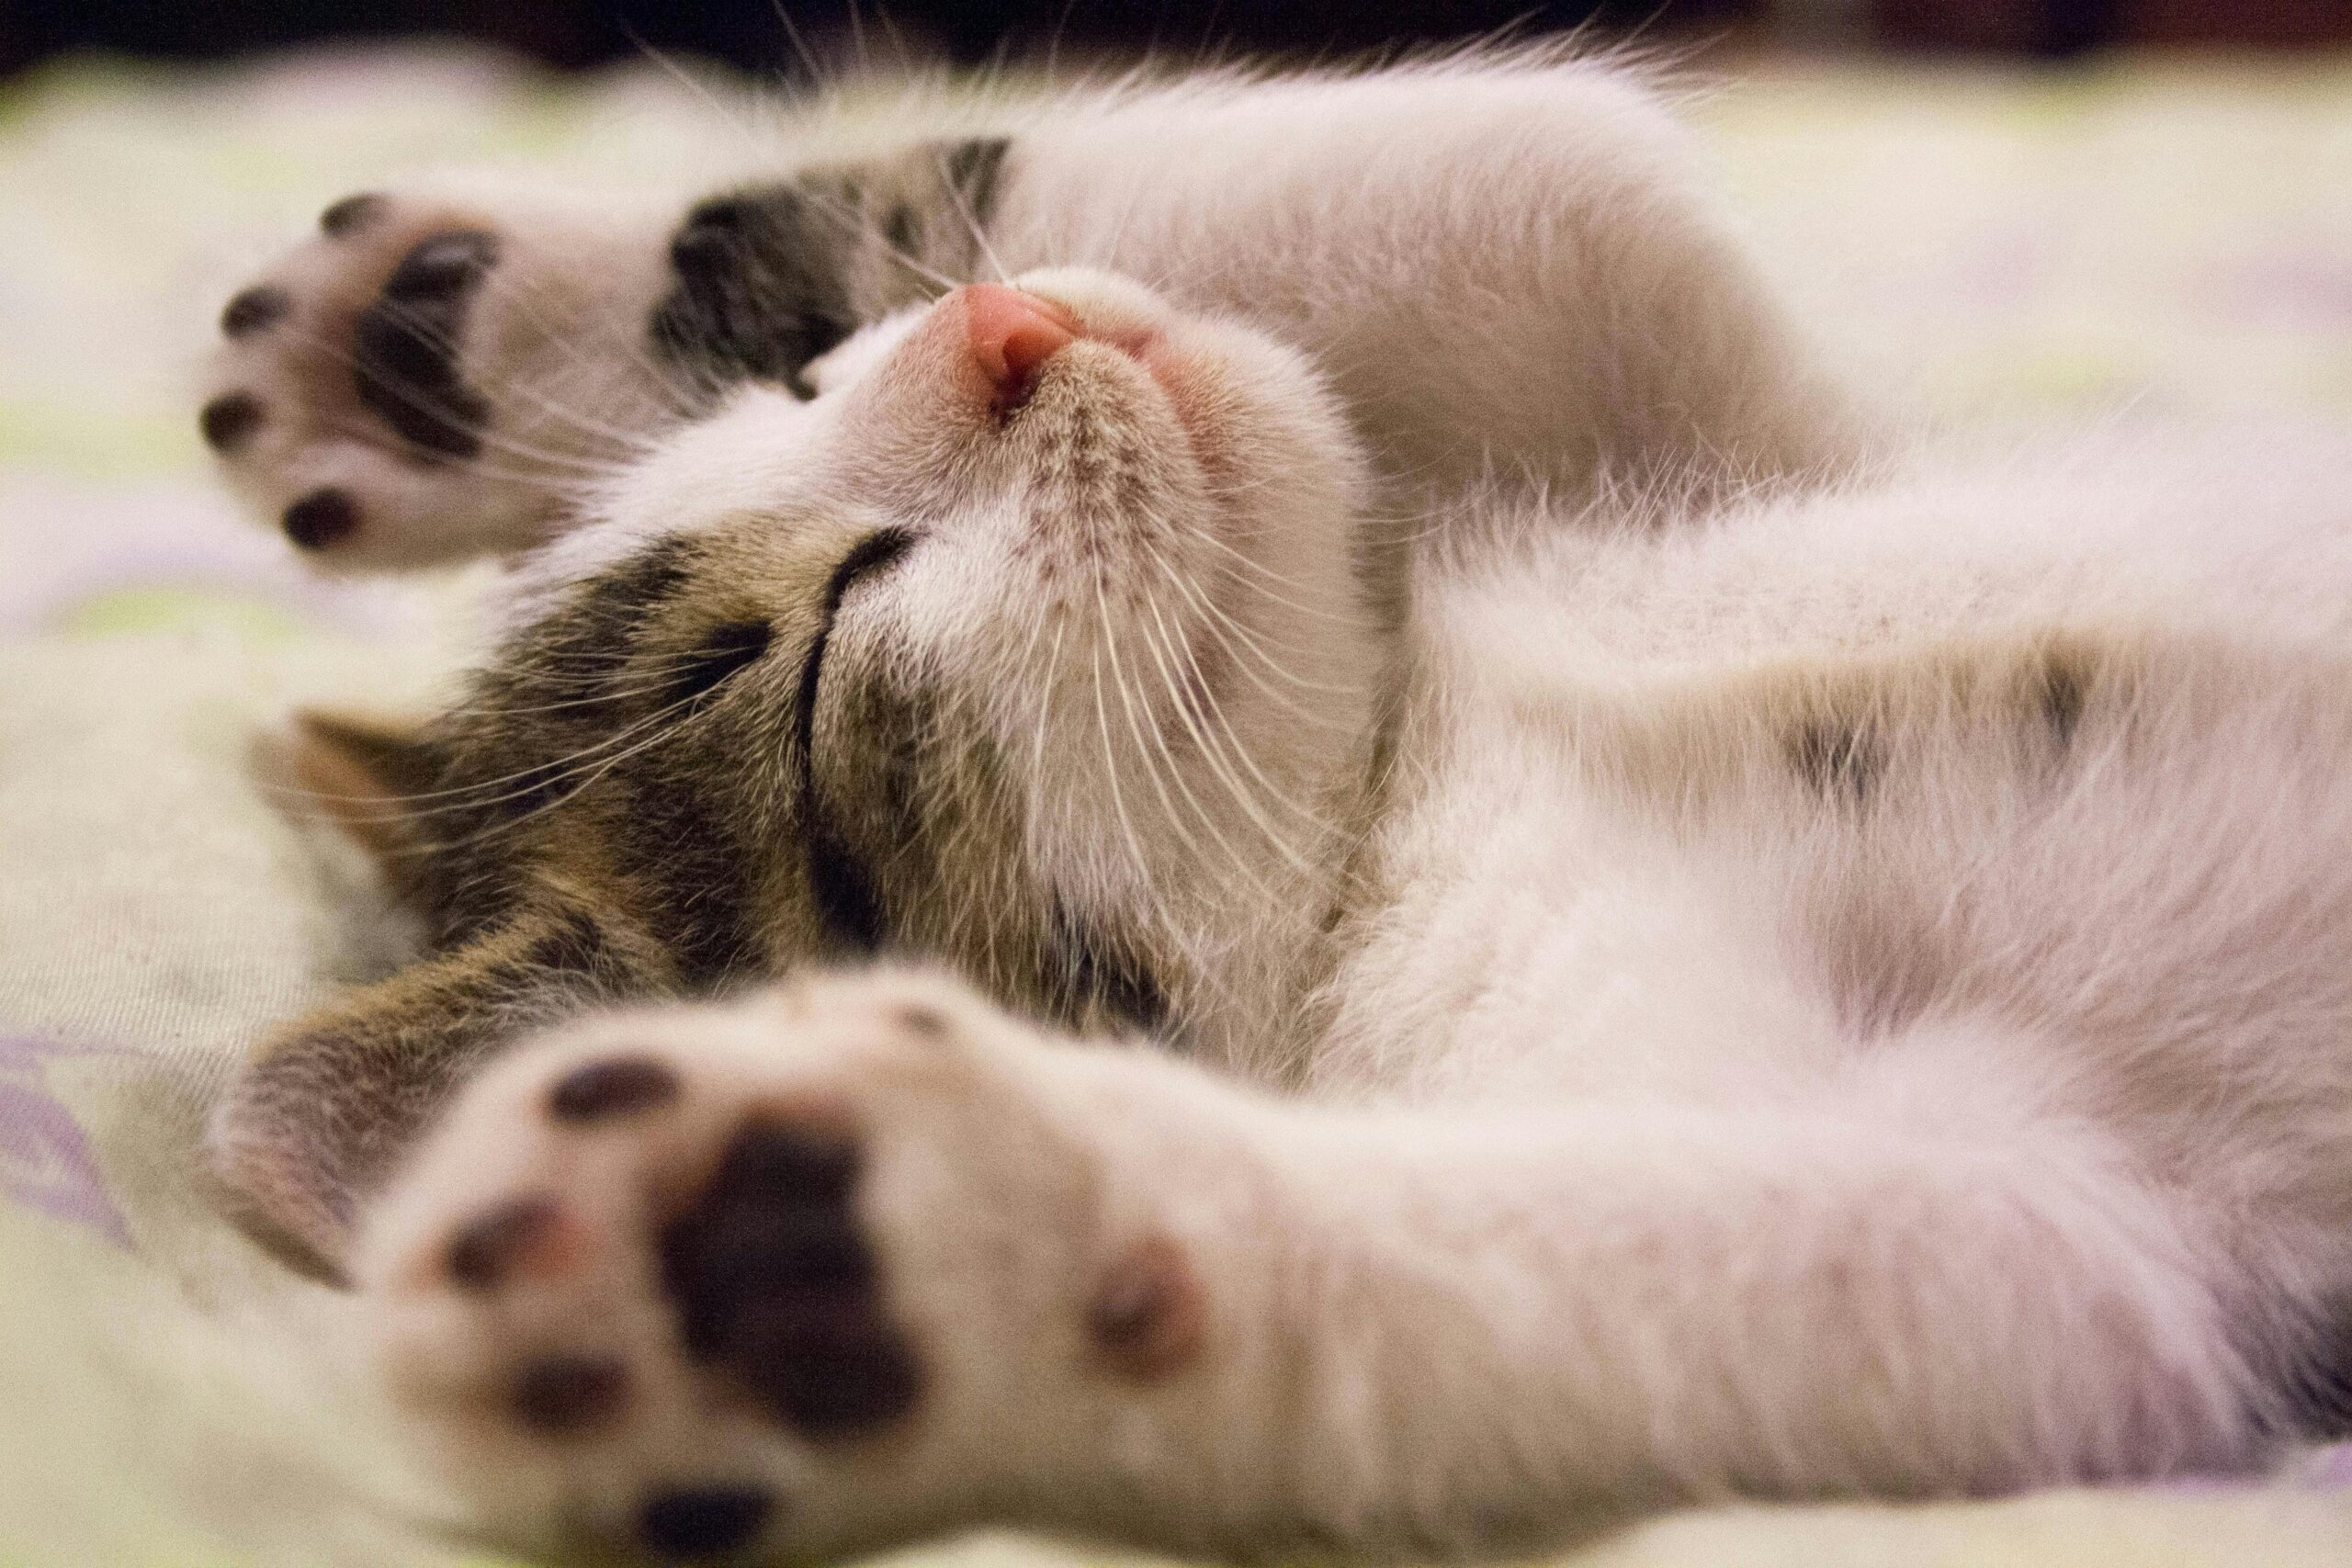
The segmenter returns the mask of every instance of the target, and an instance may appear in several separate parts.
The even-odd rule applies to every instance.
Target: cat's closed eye
[[[686,656],[666,683],[665,696],[673,703],[690,702],[704,696],[766,654],[774,637],[771,626],[763,620],[720,624],[708,632],[692,653]]]

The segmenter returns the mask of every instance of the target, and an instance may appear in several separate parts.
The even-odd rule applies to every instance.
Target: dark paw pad
[[[524,1366],[512,1389],[512,1407],[518,1420],[537,1430],[552,1436],[584,1432],[607,1424],[628,1400],[629,1382],[627,1370],[618,1360],[598,1356],[554,1355]]]
[[[515,1273],[548,1258],[560,1242],[565,1222],[559,1203],[549,1196],[531,1195],[508,1201],[481,1214],[459,1229],[447,1245],[447,1264],[450,1278],[462,1286],[481,1291],[496,1287]]]
[[[666,1228],[661,1239],[664,1282],[679,1311],[687,1351],[699,1360],[723,1368],[794,1427],[811,1437],[843,1435],[886,1423],[912,1410],[921,1394],[921,1370],[905,1337],[883,1314],[876,1263],[849,1205],[858,1175],[859,1146],[847,1132],[812,1122],[752,1123],[735,1136],[694,1212]]]
[[[199,414],[199,430],[208,446],[223,455],[232,454],[246,444],[264,422],[265,411],[259,400],[250,393],[240,391],[218,396],[206,403]]]
[[[1131,1248],[1112,1264],[1098,1286],[1088,1313],[1088,1329],[1107,1370],[1130,1381],[1149,1382],[1179,1372],[1197,1359],[1204,1333],[1205,1306],[1200,1285],[1183,1252],[1165,1237],[1150,1237]]]
[[[280,321],[291,311],[292,300],[286,289],[273,286],[257,286],[243,290],[231,299],[222,312],[220,322],[221,333],[232,340],[243,339],[266,330]]]
[[[764,1527],[775,1508],[772,1496],[755,1487],[713,1487],[678,1490],[654,1495],[639,1510],[637,1531],[640,1543],[658,1556],[677,1559],[703,1558],[733,1551],[750,1544]]]
[[[280,522],[288,539],[305,550],[320,550],[340,543],[356,531],[360,519],[356,502],[344,491],[330,489],[314,491],[288,505]]]
[[[857,324],[845,287],[858,232],[834,208],[839,196],[806,194],[791,186],[775,186],[704,202],[691,211],[670,244],[670,258],[676,287],[658,306],[649,325],[656,354],[716,388],[750,377],[781,381],[806,397],[800,372],[809,362],[842,341]]]
[[[345,238],[370,227],[387,209],[387,199],[376,193],[358,193],[342,198],[333,203],[321,213],[319,222],[322,231],[331,238]]]
[[[361,313],[354,327],[354,378],[358,396],[422,457],[470,459],[481,449],[480,432],[489,414],[488,404],[464,383],[458,361],[458,340],[469,303],[497,257],[497,240],[486,231],[459,230],[431,235],[408,253],[387,280],[378,299]]]
[[[568,1073],[552,1086],[548,1103],[549,1115],[560,1122],[577,1124],[617,1119],[675,1101],[683,1087],[675,1072],[660,1061],[640,1057],[616,1057],[585,1065]]]

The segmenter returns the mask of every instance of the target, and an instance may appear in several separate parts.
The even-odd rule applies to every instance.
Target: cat
[[[212,1161],[236,1216],[290,1259],[362,1292],[387,1382],[482,1536],[514,1550],[828,1557],[989,1523],[1195,1552],[1501,1551],[1723,1496],[1942,1495],[2255,1465],[2352,1414],[2335,1335],[2352,1269],[2352,510],[2334,453],[2154,451],[2120,439],[1975,464],[1926,455],[1820,371],[1717,212],[1661,99],[1621,64],[1532,50],[1347,73],[1193,78],[982,107],[916,94],[922,135],[842,154],[817,116],[762,180],[649,207],[462,186],[356,197],[230,309],[204,430],[234,482],[330,570],[511,556],[503,639],[452,709],[413,729],[312,715],[293,760],[314,798],[372,845],[432,934],[416,964],[266,1042],[215,1116]]]

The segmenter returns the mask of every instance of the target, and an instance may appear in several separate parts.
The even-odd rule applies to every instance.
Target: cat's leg
[[[199,424],[236,490],[308,554],[341,568],[398,568],[526,548],[560,531],[614,472],[739,382],[753,378],[797,387],[807,365],[865,322],[967,276],[1004,148],[1000,140],[922,141],[885,156],[655,200],[467,180],[343,198],[324,210],[317,234],[228,301]]]
[[[817,982],[734,1006],[609,1017],[506,1061],[473,1088],[372,1220],[361,1268],[390,1377],[491,1535],[530,1550],[616,1538],[680,1557],[752,1547],[798,1561],[980,1522],[1024,1525],[1182,1550],[1486,1548],[1556,1536],[1645,1507],[1729,1495],[1952,1494],[2246,1461],[2256,1424],[2201,1256],[2153,1194],[2067,1130],[1972,1135],[1950,1111],[1910,1118],[1883,1105],[1606,1106],[1476,1113],[1326,1110],[1263,1100],[1154,1053],[1055,1043],[944,983],[887,973]]]
[[[989,238],[1010,267],[1085,265],[1146,278],[1193,308],[1230,312],[1309,353],[1333,380],[1392,485],[1392,502],[1532,483],[1567,518],[1596,491],[1613,526],[1631,495],[1711,497],[1845,471],[1865,452],[1870,434],[1840,388],[1813,360],[1717,200],[1687,131],[1641,74],[1608,60],[1508,50],[1416,67],[1250,81],[1221,79],[1074,102],[1022,132]]]

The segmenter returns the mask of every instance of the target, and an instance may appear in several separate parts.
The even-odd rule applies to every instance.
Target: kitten
[[[412,735],[314,719],[303,766],[374,840],[435,933],[427,957],[266,1045],[215,1122],[216,1163],[249,1226],[367,1292],[390,1380],[487,1536],[520,1548],[831,1555],[983,1522],[1196,1551],[1500,1549],[1721,1495],[1937,1495],[2245,1465],[2347,1414],[2330,1332],[2352,1269],[2345,1185],[2352,878],[2326,851],[2352,830],[2343,653],[2352,523],[2336,464],[2250,486],[2204,462],[2125,452],[1954,471],[1874,457],[1867,425],[1811,369],[1693,185],[1670,124],[1632,80],[1594,62],[1518,55],[1339,77],[1205,81],[1074,98],[688,205],[673,226],[543,198],[364,197],[231,310],[208,436],[300,546],[354,567],[523,549],[507,638],[459,706]],[[928,279],[1005,271],[924,303]]]

